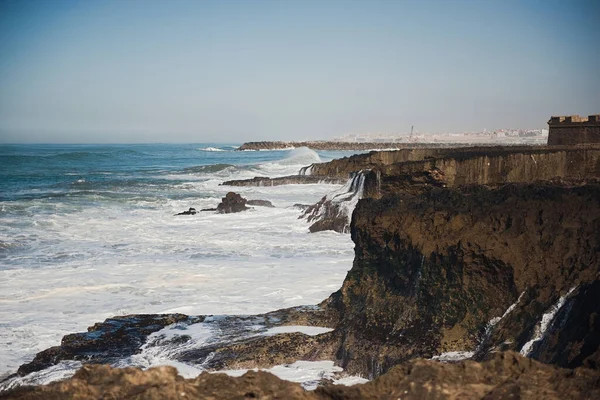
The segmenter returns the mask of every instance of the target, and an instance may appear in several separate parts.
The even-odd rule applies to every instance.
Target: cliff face
[[[310,167],[310,174],[330,174],[338,176],[360,168],[369,168],[360,172],[366,176],[359,198],[378,198],[393,193],[419,193],[432,187],[454,187],[473,184],[496,186],[509,183],[556,179],[578,180],[588,177],[600,177],[600,148],[511,149],[507,148],[471,148],[467,149],[426,149],[410,151],[384,152],[374,152],[333,161],[325,164],[315,164]],[[314,222],[310,228],[311,232],[330,229],[345,232],[350,220],[339,212],[340,206],[323,198],[311,211],[309,221]]]
[[[600,171],[599,160],[600,146],[591,146],[583,148],[560,146],[548,147],[528,147],[496,147],[437,148],[405,149],[394,151],[374,151],[367,154],[361,154],[334,160],[326,163],[311,164],[308,174],[316,176],[334,176],[342,178],[348,178],[350,173],[366,169],[379,169],[392,175],[402,169],[402,165],[407,165],[416,162],[411,168],[415,170],[424,170],[433,166],[444,169],[460,171],[468,171],[467,165],[469,160],[477,160],[470,170],[475,171],[488,171],[486,176],[493,177],[497,183],[506,182],[528,181],[545,178],[535,178],[527,173],[530,172],[542,176],[542,171],[546,167],[553,167],[546,171],[546,175],[568,177],[563,173],[574,173],[578,171]],[[458,183],[487,183],[471,180]],[[590,176],[588,173],[581,176]],[[556,171],[555,175],[551,174]]]
[[[547,185],[507,185],[494,191],[477,185],[459,190],[444,188],[428,190],[418,195],[402,194],[386,196],[380,200],[368,199],[360,201],[353,215],[351,231],[355,245],[355,261],[341,289],[332,295],[325,305],[339,314],[338,332],[342,341],[337,354],[340,364],[351,371],[377,376],[398,362],[415,357],[429,357],[450,351],[479,352],[480,357],[495,349],[521,350],[525,344],[539,336],[540,340],[532,342],[528,355],[565,366],[596,365],[598,357],[598,329],[595,315],[600,311],[594,289],[599,284],[600,224],[600,184],[593,183],[578,187]],[[541,327],[542,318],[571,290],[558,309],[561,323],[553,317]],[[574,313],[567,313],[564,301],[583,305]]]

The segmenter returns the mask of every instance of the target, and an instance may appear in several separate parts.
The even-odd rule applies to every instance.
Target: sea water
[[[339,152],[317,152],[307,149],[249,152],[234,151],[235,145],[206,144],[168,145],[0,145],[0,377],[16,371],[19,365],[31,361],[37,352],[59,344],[63,335],[80,331],[110,316],[142,313],[231,314],[254,314],[292,306],[318,303],[340,287],[353,259],[353,246],[349,236],[332,232],[309,233],[306,221],[299,219],[300,211],[292,205],[314,203],[341,185],[318,184],[265,187],[229,187],[220,185],[224,180],[297,174],[301,167],[350,154]],[[270,200],[276,208],[257,207],[239,214],[220,214],[204,212],[188,216],[173,215],[189,208],[214,208],[228,191],[239,192],[244,198]]]

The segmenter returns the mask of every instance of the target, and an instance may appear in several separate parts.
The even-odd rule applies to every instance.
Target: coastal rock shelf
[[[42,400],[58,398],[98,399],[109,395],[114,398],[165,399],[178,399],[183,397],[187,399],[233,399],[252,398],[304,400],[399,399],[449,398],[476,399],[528,398],[533,399],[598,398],[600,394],[598,383],[600,372],[589,370],[565,370],[530,360],[512,352],[495,354],[491,360],[481,363],[469,361],[447,364],[425,360],[412,360],[394,368],[387,374],[373,381],[358,386],[324,385],[311,392],[307,392],[297,383],[282,380],[269,373],[258,371],[250,371],[239,377],[231,377],[224,374],[204,373],[193,379],[183,379],[173,367],[158,367],[143,371],[134,368],[116,369],[99,365],[85,366],[70,380],[33,388],[21,388],[6,397],[15,400],[21,399]]]

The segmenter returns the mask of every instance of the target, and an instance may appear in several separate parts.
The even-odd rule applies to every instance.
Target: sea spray
[[[262,152],[198,151],[199,147],[227,148],[216,144],[196,145],[67,145],[0,146],[0,162],[12,168],[0,171],[0,247],[0,321],[0,375],[12,373],[22,364],[30,361],[37,352],[59,344],[62,337],[70,333],[85,331],[88,326],[112,316],[141,313],[232,314],[253,314],[304,304],[316,304],[340,287],[353,258],[352,243],[349,237],[329,234],[307,235],[305,222],[298,219],[298,211],[292,205],[314,203],[339,185],[322,184],[235,188],[246,198],[270,200],[276,208],[259,207],[240,214],[223,215],[207,212],[185,217],[172,216],[191,207],[198,209],[215,207],[230,189],[219,185],[225,180],[294,175],[302,167],[321,160],[320,154],[306,149]]]
[[[352,174],[350,178],[342,188],[331,192],[321,199],[318,203],[306,210],[303,216],[310,222],[315,223],[319,221],[330,220],[334,220],[339,221],[340,231],[348,234],[352,214],[359,200],[363,198],[366,176],[369,170],[363,170]]]

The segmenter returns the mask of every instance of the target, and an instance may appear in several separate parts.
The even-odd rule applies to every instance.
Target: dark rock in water
[[[217,206],[217,213],[235,213],[247,210],[248,208],[246,206],[247,200],[240,195],[233,192],[228,192],[224,198],[222,198],[222,202]]]
[[[523,357],[514,352],[497,353],[492,360],[480,363],[465,361],[454,364],[447,364],[426,360],[414,360],[398,366],[379,378],[361,385],[349,386],[325,384],[312,391],[306,391],[297,383],[285,381],[267,372],[259,371],[250,371],[239,377],[204,372],[195,379],[185,379],[178,375],[175,368],[168,366],[151,368],[145,371],[135,368],[118,369],[103,365],[85,365],[70,379],[43,386],[18,388],[7,393],[3,397],[14,400],[23,399],[37,400],[75,398],[84,400],[110,397],[122,399],[248,399],[252,398],[305,400],[412,399],[560,399],[600,398],[600,372],[586,369],[567,370],[543,364]]]
[[[199,210],[202,212],[218,211],[217,210],[217,208],[208,208],[204,209]]]
[[[195,215],[197,212],[195,208],[191,208],[190,206],[189,210],[181,212],[182,213],[174,214],[177,215]]]
[[[56,364],[62,360],[83,360],[94,363],[109,363],[121,358],[137,353],[150,334],[162,329],[166,326],[177,322],[186,321],[201,322],[204,317],[196,317],[190,320],[188,316],[181,314],[168,314],[162,315],[146,314],[119,316],[107,319],[102,323],[98,323],[88,328],[88,332],[77,333],[64,336],[60,346],[53,347],[38,353],[30,363],[24,364],[18,370],[18,375],[25,375],[32,372],[41,370]]]
[[[268,207],[273,208],[275,207],[270,201],[266,200],[248,200],[246,204],[248,205],[255,206]]]

